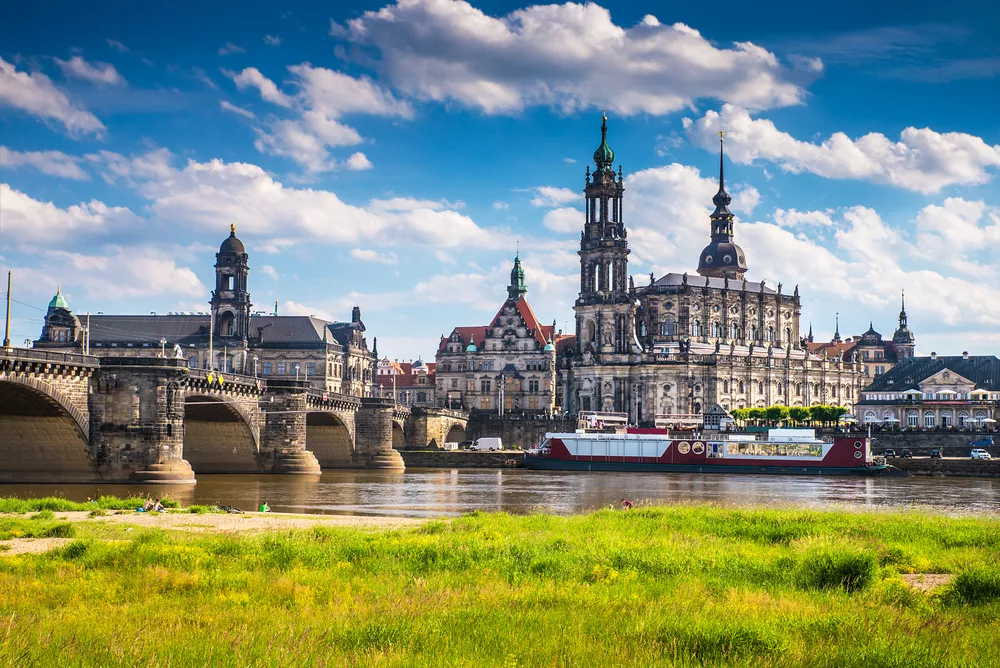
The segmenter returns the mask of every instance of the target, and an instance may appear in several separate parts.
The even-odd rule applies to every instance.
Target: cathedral
[[[735,239],[734,218],[724,180],[724,156],[720,132],[719,188],[713,199],[709,242],[699,255],[696,275],[670,273],[659,278],[651,274],[647,285],[637,287],[628,273],[629,245],[623,217],[624,179],[621,166],[614,170],[615,153],[608,144],[606,115],[601,126],[601,142],[594,154],[595,172],[588,165],[584,190],[586,212],[580,243],[580,291],[574,307],[576,324],[575,345],[567,346],[559,359],[564,395],[562,405],[568,412],[593,411],[625,413],[633,424],[684,422],[718,404],[727,410],[743,407],[837,405],[851,409],[865,380],[864,370],[856,355],[813,355],[800,336],[800,298],[797,285],[790,293],[779,283],[775,286],[747,280],[748,258]]]
[[[253,310],[248,281],[250,270],[249,255],[232,224],[230,234],[222,243],[216,256],[215,283],[207,312],[136,315],[76,315],[59,289],[48,306],[42,332],[34,347],[88,353],[104,357],[167,357],[186,360],[188,367],[259,376],[269,379],[299,380],[318,390],[360,396],[377,395],[375,372],[377,349],[369,350],[359,307],[353,307],[351,322],[330,322],[311,316],[278,316],[276,303],[272,314]]]

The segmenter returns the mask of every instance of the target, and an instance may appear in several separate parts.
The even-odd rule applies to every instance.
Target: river
[[[184,505],[197,504],[227,505],[248,510],[266,502],[273,511],[280,512],[419,517],[448,517],[476,510],[521,513],[541,511],[559,514],[581,513],[627,499],[659,503],[706,502],[736,506],[769,506],[872,509],[915,508],[955,515],[1000,515],[1000,480],[963,478],[877,478],[638,473],[545,472],[516,469],[410,469],[403,472],[352,470],[327,470],[319,477],[268,475],[199,475],[195,486],[96,484],[0,484],[0,496],[38,497],[54,495],[81,501],[100,494],[169,496]]]

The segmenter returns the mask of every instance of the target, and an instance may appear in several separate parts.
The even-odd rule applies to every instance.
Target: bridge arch
[[[50,384],[29,376],[11,375],[0,379],[0,480],[23,482],[63,482],[92,481],[99,478],[89,445],[89,421],[65,394]]]
[[[457,422],[450,425],[446,433],[445,441],[446,443],[451,442],[460,443],[466,440],[466,432],[465,425]]]
[[[401,450],[406,448],[406,439],[404,425],[403,423],[397,420],[393,420],[392,425],[392,447],[396,450]]]
[[[258,471],[259,435],[254,418],[239,403],[227,401],[208,394],[189,394],[185,397],[184,415],[183,455],[196,473],[241,473]]]
[[[315,411],[307,413],[306,420],[306,449],[313,453],[322,468],[345,468],[350,467],[354,464],[353,457],[355,450],[355,443],[352,419],[349,424],[345,417],[331,411]]]

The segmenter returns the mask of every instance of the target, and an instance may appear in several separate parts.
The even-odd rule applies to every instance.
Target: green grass
[[[142,497],[121,498],[112,496],[101,496],[96,499],[85,502],[76,502],[57,497],[46,497],[34,499],[25,499],[13,497],[0,497],[0,513],[14,513],[19,514],[42,511],[59,512],[106,510],[133,510],[144,505],[146,498]],[[172,499],[162,498],[162,504],[168,508],[176,508],[180,505]]]
[[[913,513],[866,513],[731,509],[708,506],[677,506],[620,511],[604,510],[585,516],[475,514],[398,531],[323,528],[258,535],[177,534],[154,529],[105,541],[82,521],[77,539],[55,552],[34,556],[0,556],[0,665],[134,665],[625,666],[1000,666],[995,644],[1000,624],[1000,521],[989,519],[960,519]],[[931,595],[910,590],[899,577],[906,572],[958,573],[953,585]],[[53,520],[16,519],[39,527]]]

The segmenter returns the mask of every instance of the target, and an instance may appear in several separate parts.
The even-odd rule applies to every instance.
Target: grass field
[[[929,516],[917,513],[868,513],[725,509],[709,506],[673,506],[622,511],[606,510],[583,516],[477,514],[396,531],[328,528],[251,536],[183,534],[83,520],[72,525],[73,542],[45,555],[0,556],[0,665],[140,665],[366,665],[617,666],[621,665],[872,666],[1000,666],[1000,521]],[[955,581],[927,594],[909,588],[901,573],[957,573]],[[45,514],[4,520],[43,533],[61,522]]]

